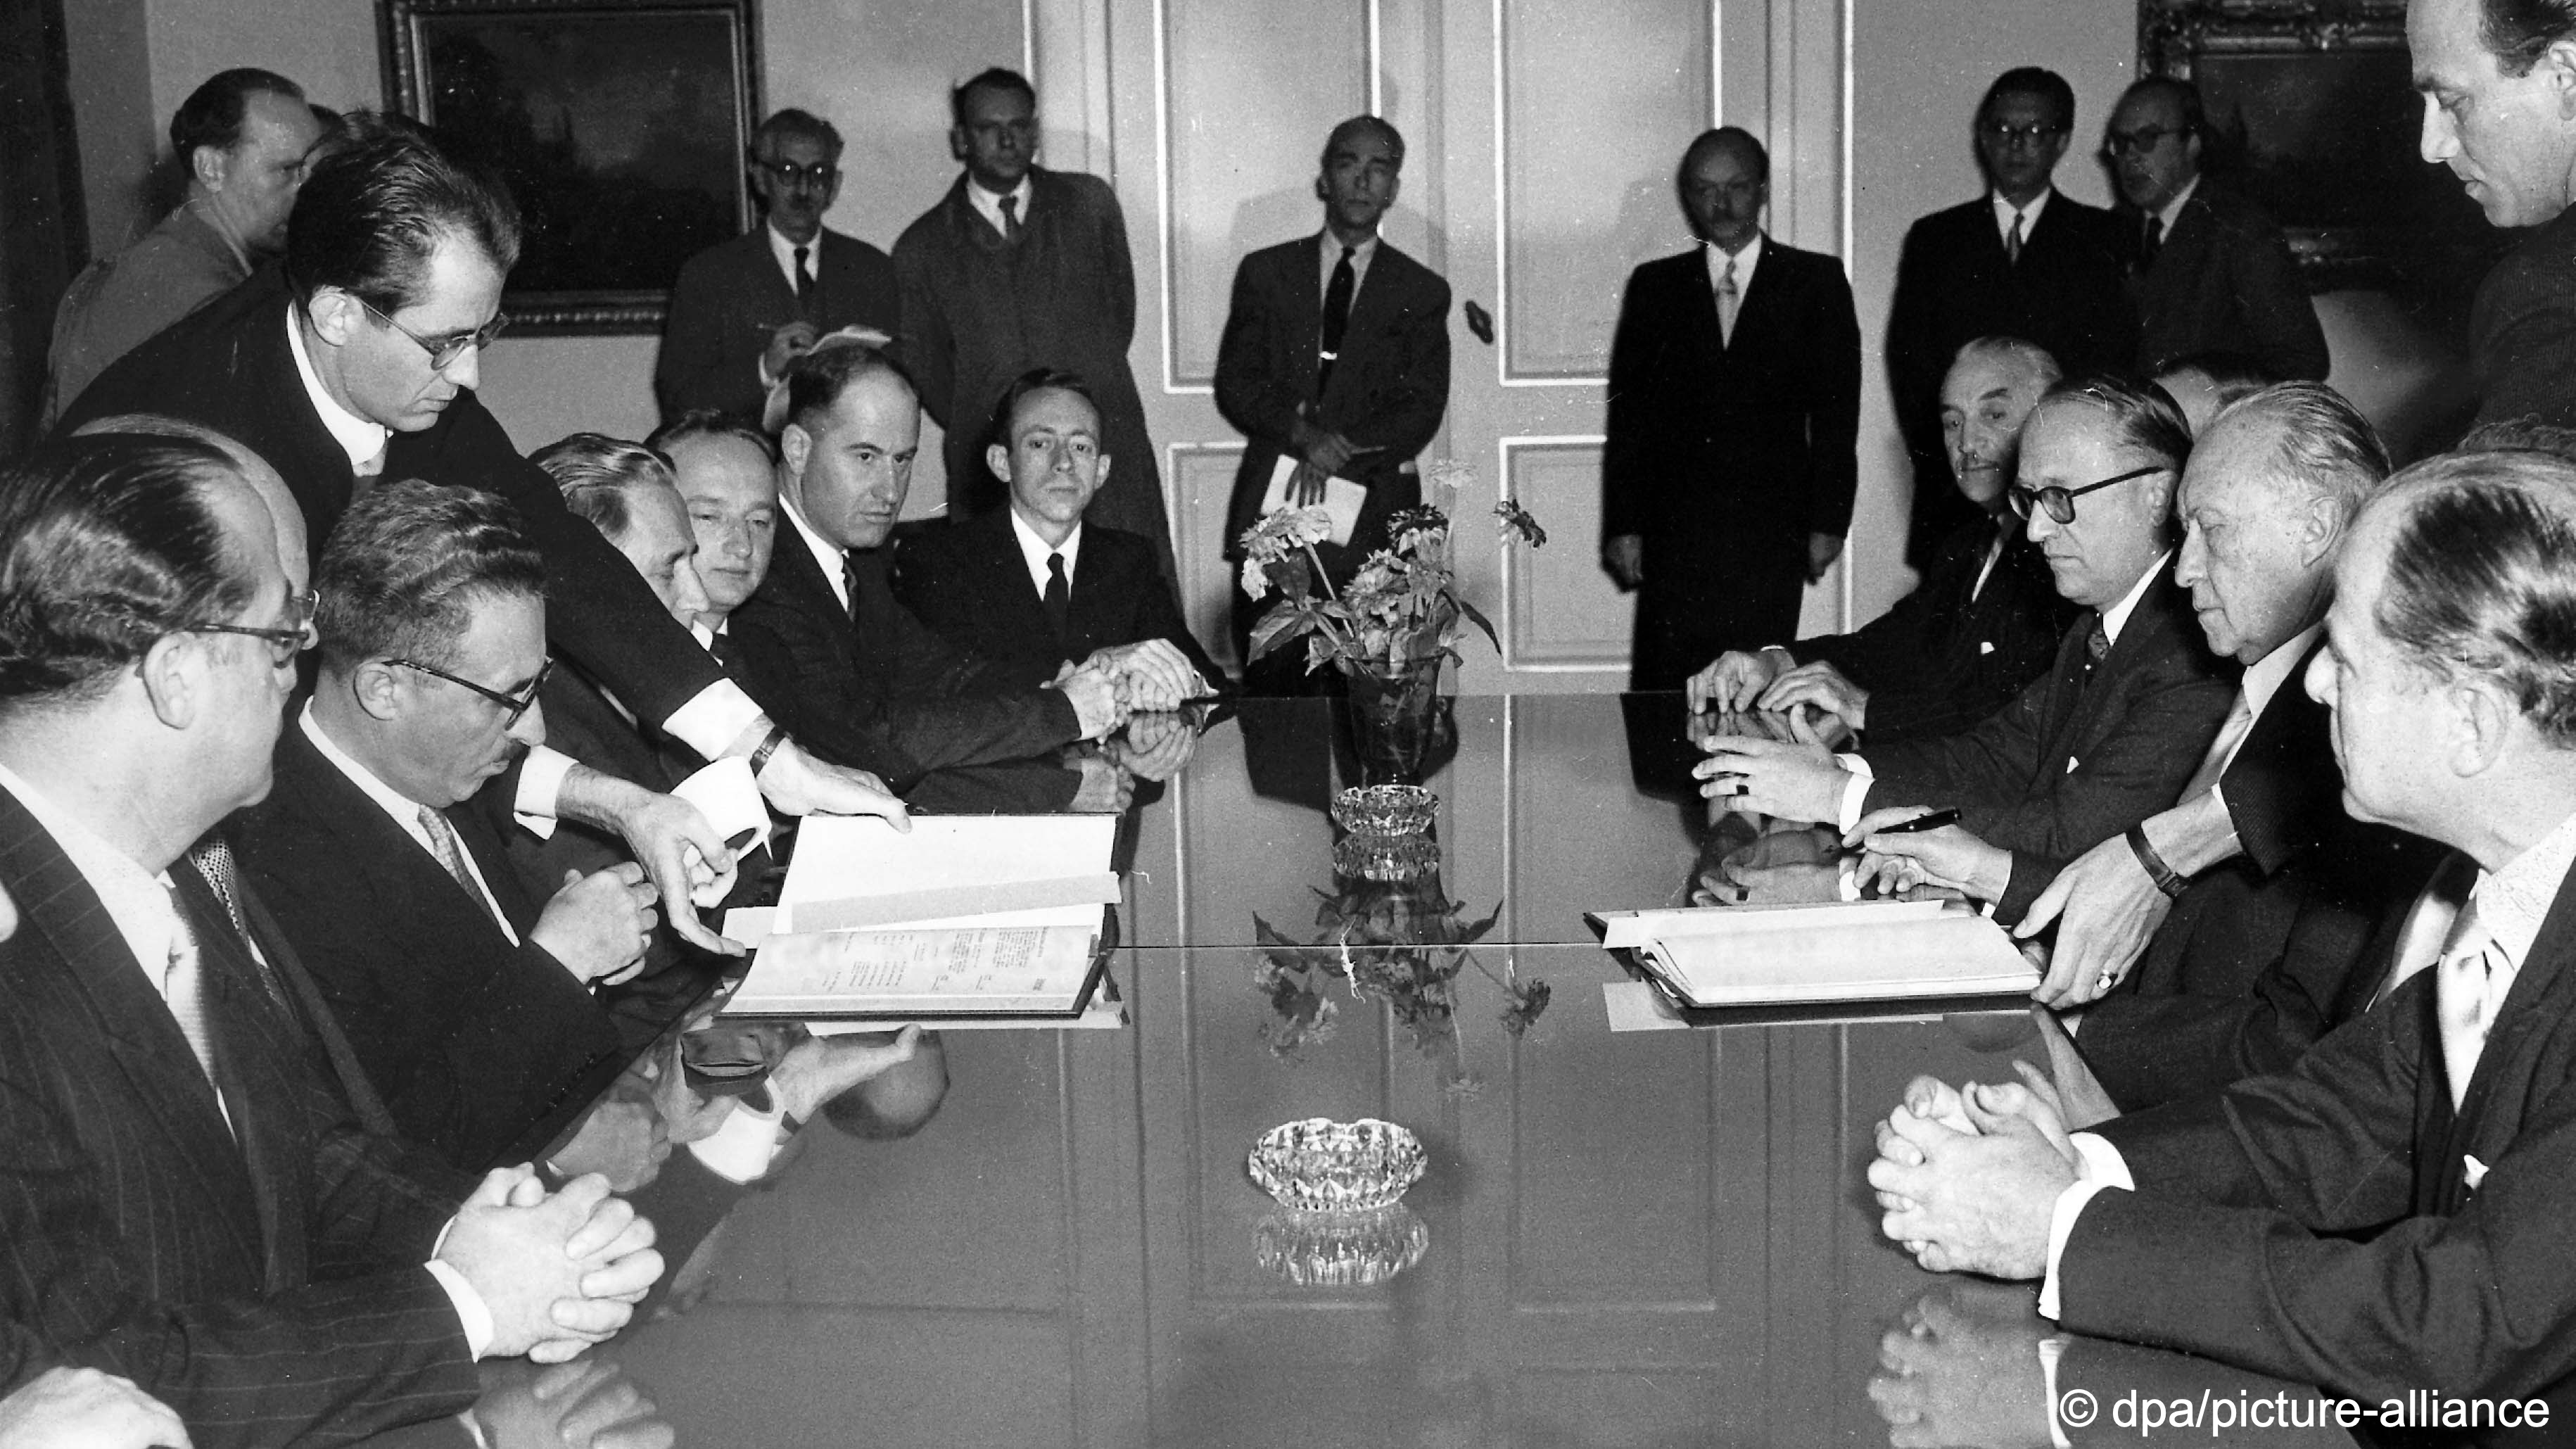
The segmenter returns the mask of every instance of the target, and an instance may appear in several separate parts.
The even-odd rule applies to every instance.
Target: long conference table
[[[1123,1031],[948,1032],[949,1094],[936,1119],[906,1141],[861,1141],[816,1123],[787,1172],[735,1209],[711,1291],[686,1312],[637,1326],[568,1370],[496,1369],[480,1421],[491,1444],[550,1443],[626,1412],[619,1442],[759,1446],[1225,1446],[1588,1446],[2141,1443],[2352,1444],[2343,1429],[2172,1430],[2169,1402],[2313,1404],[2315,1393],[2191,1358],[2081,1340],[2052,1344],[2030,1287],[1927,1274],[1881,1237],[1863,1174],[1874,1125],[1915,1073],[2008,1081],[2015,1055],[2045,1063],[2023,1012],[1612,1032],[1602,987],[1628,979],[1583,920],[1587,911],[1681,904],[1711,835],[1677,696],[1517,696],[1450,700],[1422,781],[1437,793],[1438,870],[1397,884],[1337,874],[1329,798],[1353,771],[1341,706],[1321,700],[1247,701],[1218,715],[1178,774],[1141,790],[1122,843],[1127,889],[1111,973],[1131,1019]],[[1289,1216],[1246,1176],[1246,1153],[1266,1128],[1311,1116],[1386,1118],[1418,1134],[1430,1161],[1398,1212],[1342,1227]],[[469,1442],[448,1424],[390,1442]]]

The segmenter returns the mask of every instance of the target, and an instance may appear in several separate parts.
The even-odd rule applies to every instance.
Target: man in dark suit
[[[2281,228],[2267,213],[2201,174],[2205,122],[2201,96],[2191,81],[2159,76],[2138,80],[2122,95],[2106,130],[2105,147],[2126,210],[2120,214],[2136,235],[2134,282],[2140,328],[2136,364],[2141,372],[2155,372],[2180,359],[2224,349],[2250,356],[2277,380],[2324,379],[2330,366],[2326,341]]]
[[[1005,688],[986,678],[983,662],[947,643],[920,623],[893,593],[885,543],[901,508],[918,439],[920,406],[905,372],[873,347],[845,341],[827,343],[792,364],[777,480],[785,523],[767,575],[728,625],[753,694],[774,704],[788,727],[837,759],[879,773],[903,791],[933,768],[1049,755],[1079,740],[1099,739],[1123,719],[1120,681],[1103,668],[1083,668],[1039,687]]]
[[[1438,432],[1447,401],[1450,359],[1446,320],[1451,294],[1444,280],[1380,237],[1379,225],[1398,195],[1405,144],[1396,127],[1365,114],[1337,124],[1326,141],[1314,190],[1326,209],[1322,233],[1249,253],[1238,266],[1215,372],[1216,405],[1247,440],[1224,523],[1225,557],[1240,562],[1239,537],[1256,522],[1280,461],[1291,458],[1297,467],[1291,502],[1322,503],[1326,479],[1339,477],[1367,490],[1345,543],[1317,546],[1331,579],[1346,580],[1370,552],[1387,547],[1386,516],[1422,501],[1415,460]],[[1257,692],[1303,692],[1303,660],[1282,659],[1248,668]],[[1229,589],[1236,656],[1247,654],[1250,629],[1276,594],[1255,601]]]
[[[755,231],[703,251],[685,263],[673,287],[653,384],[665,421],[699,408],[756,421],[769,388],[793,358],[824,334],[855,324],[895,335],[899,329],[899,291],[891,259],[876,247],[822,225],[841,182],[842,137],[828,122],[793,107],[773,114],[756,131],[747,155],[750,185],[766,219]]]
[[[1017,379],[998,404],[986,465],[1009,486],[1008,507],[908,543],[898,555],[893,582],[897,599],[949,643],[985,660],[989,677],[1006,688],[1032,689],[1048,683],[1089,660],[1161,677],[1171,703],[1206,694],[1221,673],[1192,636],[1155,564],[1149,540],[1087,521],[1084,512],[1117,461],[1101,451],[1099,411],[1081,377],[1043,369]]]
[[[1917,806],[1960,808],[1959,825],[1923,833],[1927,851],[1968,835],[1988,849],[1946,879],[2015,920],[2052,878],[2056,864],[2174,802],[2227,715],[2233,688],[2204,649],[2187,601],[2172,578],[2172,494],[2190,445],[2171,401],[2145,385],[2098,379],[2058,385],[2026,423],[2013,505],[2051,566],[2061,595],[2087,612],[2067,632],[2052,670],[1972,730],[1835,755],[1816,744],[1735,738],[1712,739],[1703,793],[1761,813],[1835,825],[1855,839]]]
[[[1912,461],[1915,481],[1908,559],[1921,562],[1971,513],[1955,496],[1941,442],[1938,395],[1943,372],[1959,347],[1982,335],[2023,337],[2049,351],[2069,377],[2128,368],[2136,354],[2137,320],[2125,287],[2126,245],[2115,217],[2053,191],[2050,176],[2067,148],[2075,120],[2073,90],[2054,72],[2026,67],[2005,72],[1991,85],[1975,115],[1975,149],[1990,190],[1982,198],[1918,219],[1902,244],[1886,338],[1887,363],[1897,420]]]
[[[1703,133],[1686,149],[1675,179],[1681,203],[1701,246],[1637,268],[1628,281],[1610,363],[1608,438],[1603,461],[1603,559],[1621,588],[1637,591],[1630,689],[1680,689],[1693,671],[1726,650],[1756,648],[1794,636],[1803,586],[1820,578],[1842,549],[1855,487],[1859,391],[1859,335],[1849,286],[1837,259],[1780,245],[1759,229],[1767,194],[1767,153],[1749,133],[1731,126]]]
[[[1166,575],[1176,572],[1160,474],[1127,356],[1136,326],[1135,278],[1121,208],[1107,183],[1088,174],[1053,171],[1033,164],[1038,138],[1034,88],[1017,73],[995,67],[952,90],[950,148],[963,170],[946,195],[900,234],[893,255],[902,291],[903,359],[920,385],[922,405],[946,430],[945,457],[953,522],[1000,505],[999,489],[981,464],[991,407],[1012,378],[1040,366],[1074,371],[1089,380],[1105,412],[1105,450],[1126,462],[1095,505],[1095,522],[1150,538]]]
[[[2546,425],[2576,426],[2576,256],[2576,171],[2568,160],[2576,141],[2576,118],[2554,99],[2576,81],[2576,13],[2558,5],[2511,5],[2498,0],[2409,0],[2406,31],[2415,84],[2427,102],[2419,146],[2424,161],[2448,165],[2496,228],[2528,229],[2528,235],[2488,271],[2471,306],[2469,353],[2481,399],[2476,424],[2530,419]]]
[[[223,816],[263,794],[298,649],[312,640],[309,616],[290,590],[265,507],[220,451],[195,442],[103,436],[53,444],[0,484],[0,648],[14,662],[0,686],[0,885],[22,910],[21,928],[0,950],[0,1077],[10,1151],[0,1158],[0,1320],[24,1327],[67,1361],[121,1373],[180,1412],[199,1446],[340,1442],[461,1410],[475,1395],[474,1357],[529,1352],[556,1361],[615,1331],[661,1267],[645,1225],[591,1177],[551,1195],[523,1168],[473,1178],[355,1123],[294,997],[270,984],[297,965],[181,876],[175,894],[162,875]]]
[[[2046,352],[2019,339],[1989,338],[1963,346],[1942,385],[1942,417],[1951,470],[1962,493],[1983,515],[1947,538],[1915,589],[1882,616],[1854,631],[1722,654],[1686,685],[1693,709],[1786,711],[1805,704],[1826,710],[1878,743],[1957,732],[1991,716],[2050,666],[2074,610],[2057,592],[2046,563],[2005,501],[2017,464],[2021,431],[2041,396],[2060,376]]]
[[[2373,1402],[2433,1388],[2460,1398],[2524,1397],[2576,1371],[2576,1268],[2564,1232],[2576,1199],[2576,1036],[2576,757],[2567,736],[2576,655],[2541,623],[2576,611],[2576,467],[2537,453],[2442,457],[2404,471],[2365,507],[2338,561],[2326,652],[2309,670],[2308,686],[2329,708],[2348,810],[2451,846],[2474,883],[2466,903],[2436,890],[2381,971],[2392,987],[2378,1006],[2326,1036],[2289,1070],[2115,1120],[2071,1139],[2047,1101],[2019,1087],[1955,1088],[1921,1077],[1881,1127],[1869,1177],[1887,1211],[1882,1228],[1928,1268],[2043,1281],[2040,1310],[2069,1331],[2175,1347]]]
[[[444,154],[422,128],[395,118],[359,118],[347,143],[317,162],[290,219],[285,271],[265,270],[126,356],[86,391],[65,417],[68,426],[115,413],[165,412],[232,436],[269,461],[303,509],[311,538],[325,537],[355,493],[381,475],[489,492],[510,501],[547,564],[552,642],[614,688],[632,708],[709,758],[762,752],[762,788],[779,810],[900,811],[873,783],[814,759],[776,727],[663,610],[598,533],[565,511],[550,479],[525,461],[475,395],[480,352],[500,327],[499,298],[518,245],[519,219],[506,191],[490,173]],[[640,852],[675,900],[685,892],[664,867],[677,848]],[[687,911],[674,911],[675,926],[698,932]],[[722,843],[699,839],[700,853],[714,859]]]

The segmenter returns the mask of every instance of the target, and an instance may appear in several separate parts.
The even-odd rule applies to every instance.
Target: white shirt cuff
[[[1837,869],[1837,898],[1843,902],[1855,902],[1862,899],[1861,888],[1857,880],[1858,859],[1854,856],[1846,855],[1839,859]]]
[[[515,818],[520,827],[541,839],[550,839],[557,823],[561,788],[566,778],[578,762],[561,752],[541,744],[530,749],[522,762],[518,786],[513,804]]]
[[[738,684],[728,679],[711,684],[664,721],[664,731],[710,761],[719,757],[765,715]]]
[[[2041,1340],[2036,1347],[2043,1373],[2044,1389],[2048,1401],[2049,1431],[2053,1449],[2072,1449],[2072,1442],[2065,1434],[2058,1411],[2058,1367],[2067,1342],[2064,1338],[2052,1336]]]
[[[2115,1147],[2095,1133],[2073,1133],[2069,1139],[2081,1159],[2078,1180],[2062,1191],[2052,1210],[2045,1275],[2037,1312],[2054,1322],[2060,1317],[2059,1261],[2079,1214],[2095,1195],[2106,1189],[2135,1190],[2130,1174]]]
[[[774,1093],[770,1110],[757,1112],[738,1099],[720,1127],[707,1137],[688,1143],[687,1148],[707,1169],[735,1184],[747,1184],[767,1175],[790,1134],[784,1124],[784,1108],[776,1105]]]
[[[496,1328],[491,1312],[479,1293],[456,1268],[434,1259],[424,1265],[447,1294],[459,1317],[472,1358],[479,1360],[485,1356],[495,1336]]]
[[[1867,761],[1857,753],[1841,753],[1835,757],[1848,774],[1841,801],[1838,830],[1846,834],[1852,830],[1865,812],[1864,805],[1867,793],[1874,780],[1874,775]]]

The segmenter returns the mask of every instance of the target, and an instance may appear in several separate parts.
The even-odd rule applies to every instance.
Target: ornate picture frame
[[[437,126],[445,138],[500,169],[521,209],[525,236],[503,306],[518,334],[659,333],[677,269],[690,255],[746,231],[755,219],[742,160],[760,108],[754,0],[378,0],[387,107]]]
[[[2404,29],[2406,0],[2139,0],[2139,73],[2192,79],[2206,103],[2205,168],[2272,213],[2283,224],[2311,290],[2434,285],[2465,267],[2482,267],[2502,241],[2446,169],[2424,163],[2417,152],[2423,104],[2413,89]]]

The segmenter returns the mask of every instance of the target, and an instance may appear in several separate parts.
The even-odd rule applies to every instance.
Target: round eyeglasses
[[[2052,486],[2035,489],[2016,483],[2008,493],[2009,505],[2018,517],[2028,521],[2036,509],[2044,509],[2052,520],[2060,525],[2073,523],[2076,517],[2075,498],[2121,483],[2153,474],[2174,471],[2167,465],[2158,464],[2139,468],[2075,488]]]
[[[417,345],[427,354],[433,371],[443,370],[454,363],[467,351],[488,348],[512,320],[505,314],[497,313],[480,327],[468,332],[437,337],[425,337],[405,327],[379,308],[360,299],[360,305],[370,314]]]

